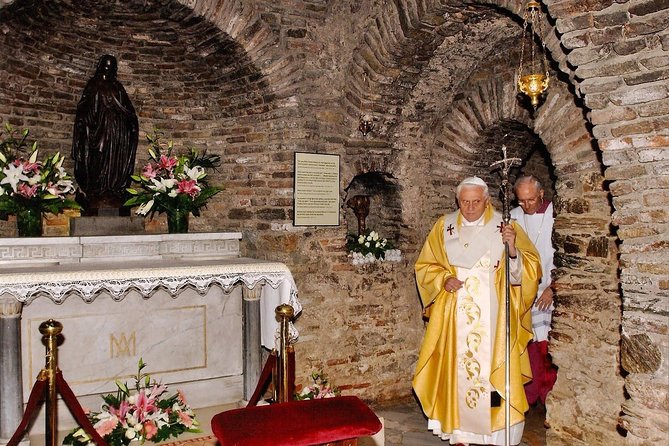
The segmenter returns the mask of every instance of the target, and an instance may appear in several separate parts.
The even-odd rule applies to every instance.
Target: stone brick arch
[[[270,25],[262,16],[258,10],[255,0],[174,0],[192,9],[194,14],[201,17],[217,27],[242,47],[246,55],[268,80],[268,84],[282,84],[286,87],[286,83],[278,80],[290,78],[289,74],[295,70],[296,61],[280,51],[280,36],[279,29]]]
[[[467,51],[477,41],[469,36],[461,37],[462,29],[473,30],[480,24],[485,24],[482,29],[499,31],[491,33],[490,48],[500,46],[508,50],[520,35],[520,24],[524,11],[522,2],[494,1],[481,1],[473,5],[467,2],[453,1],[446,2],[437,0],[421,2],[401,0],[386,4],[385,11],[369,21],[346,72],[345,106],[351,119],[356,119],[359,113],[372,113],[377,121],[376,136],[391,136],[401,114],[423,72],[437,54],[436,50],[450,40],[470,59],[469,65],[480,55],[475,51]],[[572,68],[567,62],[567,56],[561,45],[555,25],[549,22],[547,16],[542,15],[544,22],[542,40],[559,70],[571,80],[574,75]],[[462,69],[451,77],[455,79],[467,76],[467,69]],[[512,26],[507,26],[512,18],[516,23]],[[504,23],[500,25],[500,17]]]
[[[224,167],[212,175],[212,180],[229,188],[247,187],[256,175],[266,169],[276,150],[292,115],[298,113],[293,88],[294,72],[298,71],[291,55],[279,55],[278,32],[265,22],[250,2],[183,2],[172,1],[78,2],[76,9],[68,2],[35,0],[5,4],[2,8],[3,28],[0,43],[5,58],[0,66],[0,98],[5,106],[0,112],[0,119],[20,128],[28,127],[42,149],[69,154],[75,108],[87,79],[94,73],[96,61],[102,54],[113,53],[119,61],[119,79],[131,97],[140,121],[140,146],[137,152],[136,166],[146,159],[144,134],[156,128],[174,141],[176,147],[191,146],[206,149],[223,155]],[[246,197],[235,199],[229,195],[220,194],[212,200],[202,218],[193,220],[194,228],[239,226]],[[277,188],[258,180],[256,187],[267,186],[264,194],[274,194]],[[71,161],[66,157],[65,167],[71,172]],[[10,225],[0,224],[0,229],[10,231]],[[223,213],[231,219],[220,218]],[[251,152],[253,156],[239,156]]]

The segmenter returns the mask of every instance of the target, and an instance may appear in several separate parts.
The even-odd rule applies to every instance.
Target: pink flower
[[[184,405],[187,405],[187,402],[183,390],[179,389],[177,389],[178,400]]]
[[[182,424],[187,427],[191,427],[193,423],[193,419],[186,413],[182,411],[180,411],[176,413],[179,417]]]
[[[192,198],[196,197],[200,193],[201,189],[197,185],[195,180],[182,180],[177,183],[177,193],[186,193]]]
[[[130,404],[126,400],[122,400],[119,405],[119,408],[109,407],[109,412],[116,417],[121,420],[125,420],[126,415],[128,412],[130,408]]]
[[[142,171],[142,176],[147,178],[150,179],[155,178],[157,174],[159,169],[156,169],[157,166],[152,163],[150,163],[146,165]]]
[[[17,188],[17,193],[27,198],[29,198],[33,197],[37,194],[38,186],[38,185],[29,186],[24,183],[20,183]]]
[[[148,398],[153,399],[155,399],[166,391],[167,391],[167,386],[165,385],[158,385],[154,384],[148,396]]]
[[[150,440],[157,434],[158,430],[158,429],[155,423],[151,421],[145,421],[143,424],[146,440]]]
[[[103,437],[111,433],[118,424],[120,420],[116,416],[112,415],[107,418],[101,420],[94,426],[99,435]]]
[[[23,165],[23,171],[26,173],[32,173],[30,172],[38,173],[40,172],[40,168],[41,166],[37,163],[31,163],[27,161],[26,161],[22,163]]]
[[[178,161],[177,161],[176,157],[168,157],[164,155],[161,155],[159,165],[159,167],[167,170],[170,171],[176,166]]]
[[[151,413],[157,410],[157,408],[154,404],[155,400],[156,399],[147,397],[144,390],[141,390],[137,396],[137,399],[135,404],[137,408],[135,415],[137,419],[141,422],[146,418],[146,415]]]

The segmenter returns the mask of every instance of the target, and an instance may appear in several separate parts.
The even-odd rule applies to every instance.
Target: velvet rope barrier
[[[59,369],[56,374],[57,389],[79,425],[92,439],[99,446],[107,446],[106,442],[98,433],[90,422],[71,389],[63,377],[62,373]],[[43,369],[38,377],[31,391],[25,412],[19,426],[6,446],[17,446],[27,430],[28,425],[39,408],[40,404],[44,400],[47,383]]]
[[[93,440],[98,446],[107,446],[106,442],[98,433],[95,429],[86,415],[71,389],[64,379],[60,370],[58,370],[56,376],[57,388],[78,424]]]
[[[39,403],[44,399],[47,382],[45,377],[40,373],[31,391],[26,409],[22,419],[17,429],[7,444],[7,446],[17,446],[24,435],[34,413],[35,413]]]
[[[259,401],[261,393],[268,383],[269,379],[270,379],[277,361],[277,355],[274,349],[270,354],[261,373],[257,386],[246,407],[251,407],[256,406]]]

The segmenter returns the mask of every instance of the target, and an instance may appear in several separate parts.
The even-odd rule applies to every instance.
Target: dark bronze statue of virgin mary
[[[117,72],[117,61],[114,56],[104,55],[99,60],[95,75],[88,81],[77,107],[73,135],[72,154],[75,164],[74,174],[80,190],[77,199],[84,208],[86,215],[97,215],[100,208],[122,208],[125,190],[131,180],[130,176],[133,172],[138,140],[138,120],[133,106],[124,88],[116,78]]]

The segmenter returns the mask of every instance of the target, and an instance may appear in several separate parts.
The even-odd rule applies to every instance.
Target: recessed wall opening
[[[358,217],[351,206],[356,196],[369,196],[369,213],[365,220],[366,229],[378,232],[380,236],[386,238],[396,244],[399,234],[402,221],[402,214],[400,188],[395,178],[390,173],[374,171],[356,175],[345,189],[344,201],[347,233],[358,234]]]

